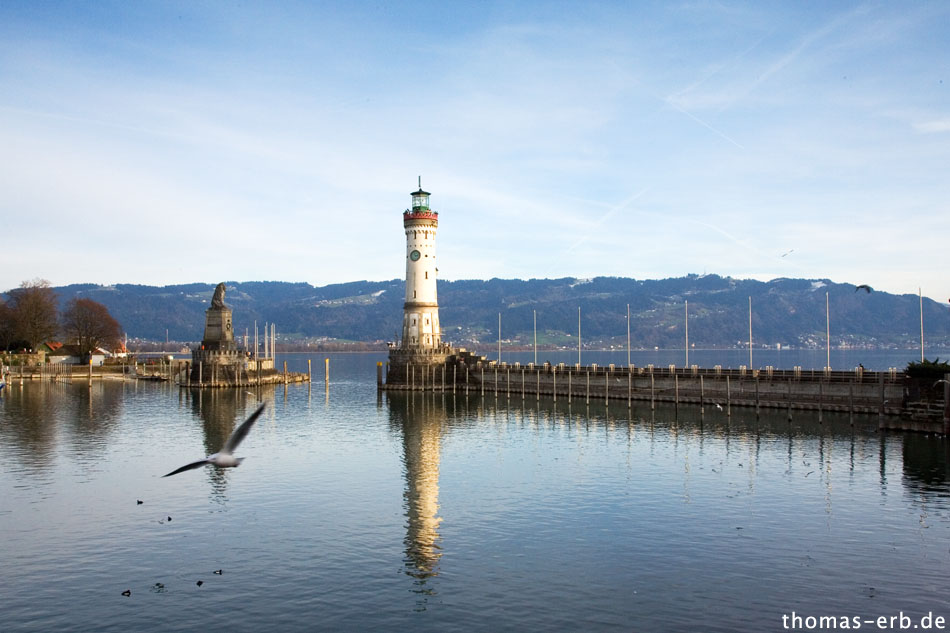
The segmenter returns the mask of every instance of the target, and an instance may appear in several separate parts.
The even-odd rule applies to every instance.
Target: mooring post
[[[759,384],[759,379],[757,375],[754,380],[755,392],[755,400],[756,414],[759,414],[760,407]]]
[[[568,403],[571,404],[572,400],[572,377],[573,371],[570,369],[568,369]]]
[[[605,371],[605,406],[609,406],[609,371]]]
[[[522,400],[526,399],[525,398],[526,390],[526,379],[525,370],[523,367],[521,371],[522,381]]]
[[[628,377],[628,409],[632,408],[632,371],[629,365],[627,369]]]
[[[589,404],[590,398],[590,373],[589,368],[586,372],[586,395],[585,404]]]
[[[885,406],[887,401],[885,399],[885,389],[884,372],[878,372],[878,377],[880,397],[879,416],[881,418],[883,418],[885,414]]]
[[[506,367],[506,398],[510,398],[510,367]]]
[[[327,356],[327,358],[325,358],[325,386],[329,387],[329,366],[330,360]]]
[[[787,417],[789,422],[793,421],[792,420],[791,403],[791,395],[792,387],[791,378],[788,378],[787,387]]]
[[[701,373],[700,378],[700,396],[701,414],[705,413],[704,412],[704,377]]]
[[[465,395],[468,396],[469,394],[469,367],[467,363],[466,362],[465,369]]]
[[[203,362],[199,360],[199,378],[198,385],[202,387],[203,381]]]
[[[819,377],[818,388],[818,419],[819,423],[822,423],[823,401],[823,383],[821,377]]]
[[[556,377],[556,369],[552,367],[552,368],[553,399],[555,403],[557,400]]]
[[[380,360],[377,364],[377,386],[380,387],[383,385],[383,377],[382,368],[383,364]],[[308,359],[308,377],[310,372],[310,362]]]
[[[484,396],[485,388],[484,371],[484,367],[482,367],[481,370],[481,395]]]
[[[536,390],[536,401],[540,401],[540,373],[539,369],[535,366],[534,370],[536,374],[536,383],[537,381]]]
[[[854,379],[849,380],[849,422],[852,427],[854,424]]]
[[[944,376],[944,405],[943,428],[944,435],[950,435],[950,373],[946,373]]]
[[[679,393],[678,374],[674,373],[674,402],[675,408],[678,408],[679,402]]]
[[[651,369],[650,375],[651,389],[651,411],[655,410],[655,379],[653,373]]]

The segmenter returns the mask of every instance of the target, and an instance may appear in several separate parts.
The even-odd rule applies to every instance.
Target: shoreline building
[[[403,323],[401,340],[390,345],[386,384],[395,388],[408,387],[416,382],[410,367],[424,375],[436,366],[444,367],[448,358],[457,352],[452,347],[442,342],[442,334],[438,311],[437,284],[436,236],[438,225],[438,212],[432,210],[429,202],[430,193],[421,189],[421,177],[418,190],[411,193],[411,207],[403,212],[403,223],[406,239],[406,281]]]

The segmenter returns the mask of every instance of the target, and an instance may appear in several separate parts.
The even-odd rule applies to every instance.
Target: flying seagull
[[[163,476],[166,477],[210,464],[220,468],[239,466],[244,458],[235,457],[233,453],[246,436],[255,422],[262,412],[265,405],[261,404],[242,424],[235,429],[221,450],[204,459],[187,464]]]
[[[855,292],[862,289],[869,293],[871,292],[871,287],[865,284],[862,284],[857,286],[856,285]]]

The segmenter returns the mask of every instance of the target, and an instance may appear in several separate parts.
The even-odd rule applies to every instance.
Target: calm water
[[[268,408],[237,454],[248,459],[239,469],[191,471],[165,479],[160,475],[219,448],[232,429],[255,406],[257,397],[241,390],[198,394],[156,383],[13,384],[0,403],[0,631],[196,631],[218,626],[237,631],[350,630],[553,630],[782,631],[782,614],[871,618],[903,614],[950,616],[946,595],[950,571],[950,450],[943,438],[876,433],[876,418],[823,418],[800,414],[789,424],[782,414],[756,419],[754,413],[661,409],[557,402],[443,394],[378,396],[374,387],[376,355],[331,355],[330,390],[323,390],[323,356],[313,357],[315,384],[261,391]],[[291,366],[306,369],[306,357],[295,356]]]

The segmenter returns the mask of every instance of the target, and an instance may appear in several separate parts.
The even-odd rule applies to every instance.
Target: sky
[[[948,306],[950,286],[950,4],[874,2],[247,2],[67,2],[3,0],[0,11],[0,290],[39,278],[58,286],[74,283],[159,285],[271,280],[325,284],[403,278],[406,256],[402,216],[420,179],[439,217],[437,252],[441,279],[538,278],[616,276],[649,279],[708,273],[743,279],[805,278],[868,285],[878,291],[923,294]]]

